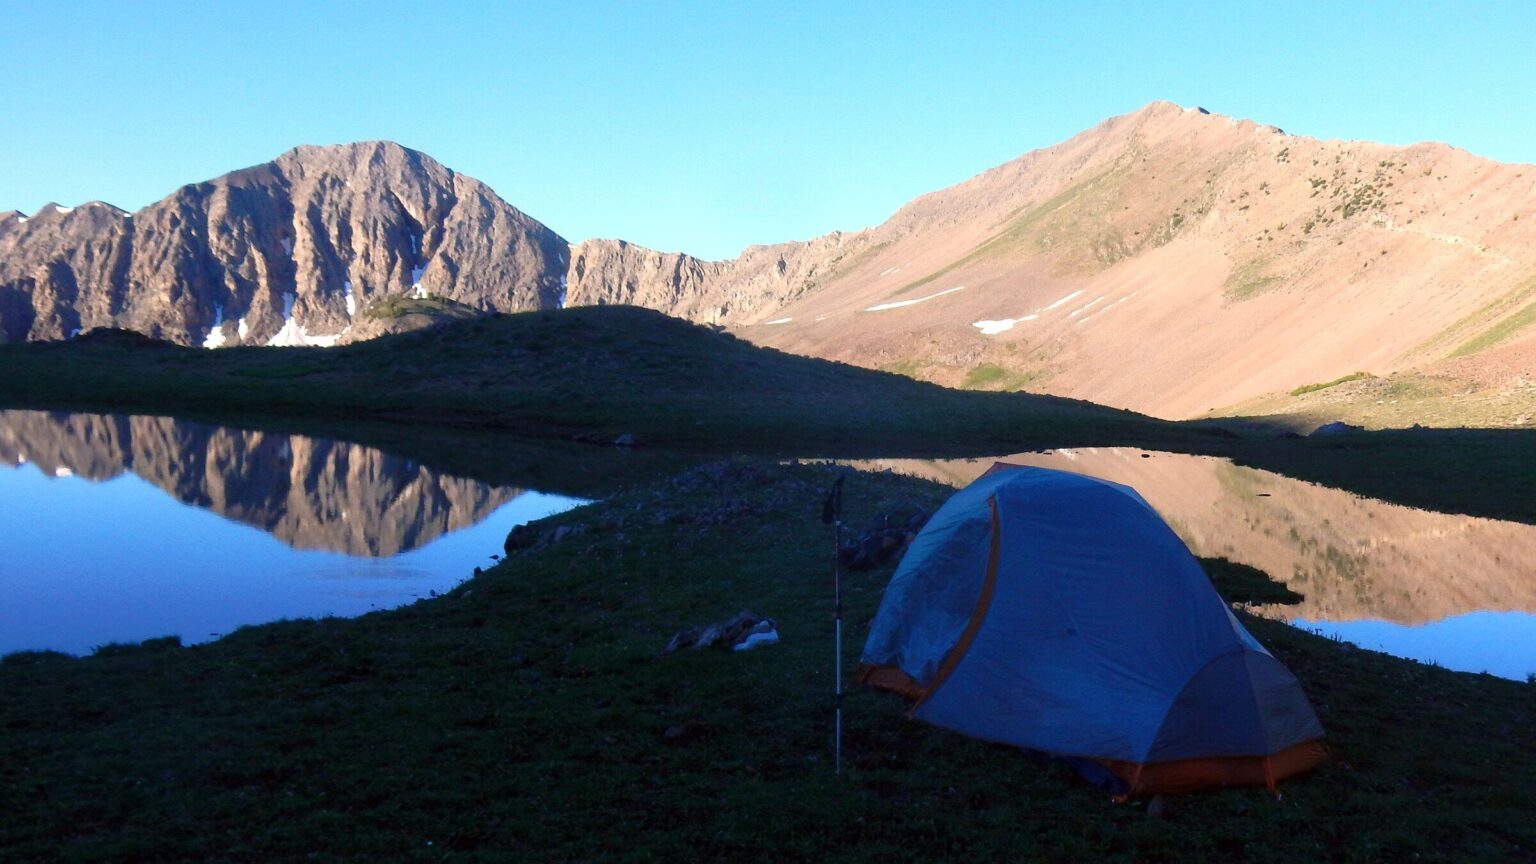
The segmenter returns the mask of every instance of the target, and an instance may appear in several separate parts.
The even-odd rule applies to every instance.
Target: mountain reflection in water
[[[1224,558],[1260,569],[1306,597],[1299,605],[1260,608],[1261,614],[1288,619],[1372,647],[1472,671],[1487,670],[1519,678],[1536,669],[1536,616],[1521,613],[1536,612],[1536,526],[1413,509],[1231,463],[1225,459],[1118,448],[1096,448],[1029,453],[974,460],[882,460],[857,464],[866,467],[884,467],[958,486],[969,483],[997,461],[1077,472],[1128,485],[1139,491],[1199,556]],[[1482,639],[1480,650],[1467,642]]]
[[[190,644],[216,637],[242,626],[285,618],[364,614],[448,590],[491,561],[511,527],[579,505],[581,500],[445,475],[404,458],[350,442],[208,425],[168,418],[0,411],[0,597],[0,652],[47,649],[81,653],[99,645],[175,634]]]
[[[102,481],[130,472],[186,503],[260,529],[299,549],[322,549],[356,556],[387,557],[425,545],[441,535],[476,523],[523,491],[440,474],[398,456],[348,442],[210,425],[165,417],[78,414],[0,410],[0,465],[33,464],[46,474]]]

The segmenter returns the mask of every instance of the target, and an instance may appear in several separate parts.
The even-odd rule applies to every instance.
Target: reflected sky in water
[[[1455,616],[1424,625],[1406,625],[1380,620],[1361,620],[1342,622],[1291,620],[1298,626],[1369,649],[1466,672],[1485,672],[1502,677],[1523,680],[1536,672],[1536,615],[1524,612],[1488,612],[1484,611]]]
[[[316,530],[286,540],[202,506],[192,506],[131,472],[96,481],[57,465],[42,466],[30,460],[14,467],[0,463],[0,523],[5,535],[0,564],[0,654],[32,648],[84,653],[96,646],[176,634],[189,643],[209,640],[244,625],[294,617],[347,616],[398,606],[450,588],[470,577],[475,566],[489,566],[511,527],[580,505],[580,500],[453,479],[450,487],[431,476],[431,489],[449,488],[471,502],[468,518],[441,515],[454,505],[454,495],[438,495],[429,506],[411,505],[408,536],[422,538],[420,545],[394,555],[357,550],[354,538],[383,531],[403,532],[397,522],[339,507],[316,506],[336,520],[364,523],[362,529],[333,532],[340,551],[290,546],[315,544]],[[367,464],[368,470],[353,470],[349,482],[316,482],[302,490],[308,498],[333,493],[357,505],[357,487],[386,490],[377,496],[386,512],[425,495],[419,466],[394,471],[408,483],[379,476],[377,451],[345,444],[350,465]],[[246,462],[211,482],[225,485],[263,471],[287,471],[290,465]],[[244,514],[249,510],[232,501],[223,504]],[[465,484],[482,487],[462,495]],[[295,437],[299,445],[316,443]]]

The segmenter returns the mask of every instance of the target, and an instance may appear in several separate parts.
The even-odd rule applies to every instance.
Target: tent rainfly
[[[1242,627],[1214,590],[1198,561],[1145,500],[1129,487],[1083,475],[1000,464],[950,499],[915,538],[886,591],[864,650],[859,681],[916,699],[911,716],[965,735],[1074,759],[1117,791],[1131,795],[1182,792],[1218,786],[1274,783],[1324,762],[1323,729],[1296,678]]]

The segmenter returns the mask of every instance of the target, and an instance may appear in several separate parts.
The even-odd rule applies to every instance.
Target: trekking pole
[[[842,704],[843,700],[842,675],[842,642],[843,608],[841,593],[841,572],[842,492],[844,478],[838,477],[823,506],[822,521],[834,525],[834,547],[832,561],[834,596],[834,623],[835,635],[834,658],[834,774],[841,775]]]

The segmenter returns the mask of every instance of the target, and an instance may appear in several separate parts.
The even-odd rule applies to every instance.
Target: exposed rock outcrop
[[[811,241],[749,246],[738,258],[725,261],[707,261],[681,253],[660,252],[618,240],[588,240],[572,247],[566,306],[621,304],[644,306],[701,323],[732,324],[753,322],[784,304],[812,292],[838,274],[849,259],[869,247],[867,232],[834,232]]]
[[[187,345],[282,344],[334,344],[367,305],[380,299],[414,294],[443,297],[480,310],[517,311],[557,306],[568,261],[568,244],[554,232],[504,202],[483,183],[450,170],[422,154],[386,141],[325,147],[298,147],[271,162],[186,187],[132,215],[98,202],[72,209],[48,206],[29,218],[13,212],[0,217],[0,338],[11,341],[63,338],[96,327],[122,327]]]

